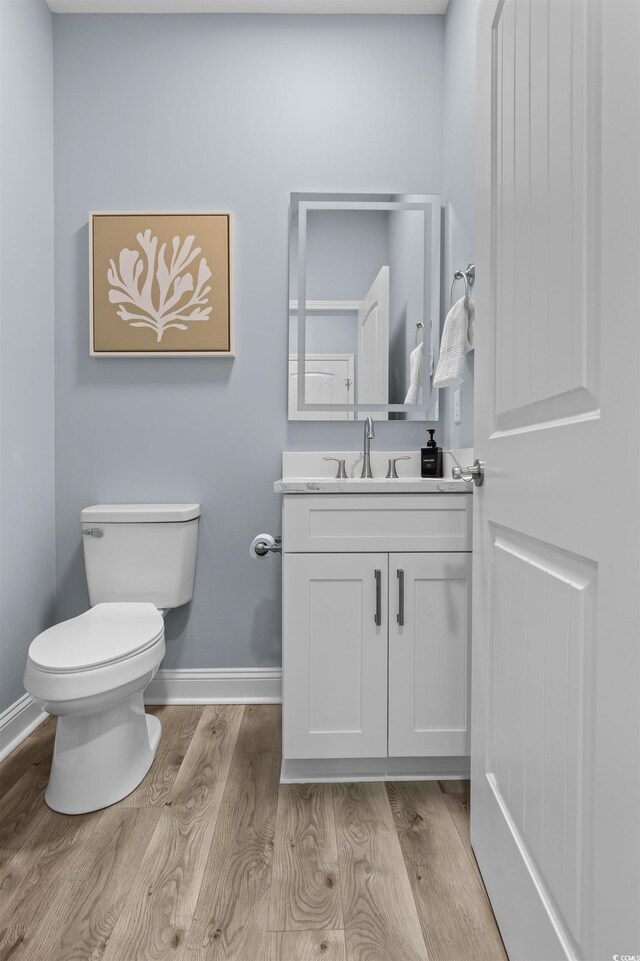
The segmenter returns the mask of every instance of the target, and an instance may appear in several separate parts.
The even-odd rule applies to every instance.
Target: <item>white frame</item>
[[[97,358],[136,358],[140,359],[157,358],[203,358],[220,357],[235,358],[235,287],[233,250],[235,241],[235,229],[233,211],[138,211],[89,211],[89,329],[90,341],[89,356]],[[99,216],[223,216],[228,217],[229,233],[229,351],[134,351],[130,352],[120,351],[94,351],[93,298],[93,220]]]
[[[307,300],[306,307],[306,313],[332,313],[357,312],[361,305],[361,301],[341,301],[337,300],[319,301],[313,301]],[[295,313],[298,309],[298,301],[292,299],[289,303],[289,313]]]
[[[421,338],[425,344],[425,330],[430,332],[429,346],[433,348],[436,361],[439,352],[441,281],[441,221],[442,195],[431,194],[409,195],[378,193],[347,194],[343,193],[297,193],[291,193],[289,235],[289,268],[291,272],[292,244],[291,226],[294,216],[298,215],[297,270],[297,301],[289,300],[289,311],[293,302],[298,304],[298,354],[299,369],[304,367],[306,314],[307,310],[306,291],[306,212],[313,210],[371,210],[375,211],[412,210],[426,210],[427,205],[432,207],[430,247],[431,251],[431,277],[437,282],[431,284],[430,297],[425,300],[425,315]],[[421,405],[401,404],[331,405],[331,410],[357,413],[402,412],[419,416],[421,422],[437,423],[439,418],[439,389],[434,387]],[[326,406],[304,403],[304,380],[299,378],[297,410],[302,411],[326,411]],[[324,309],[325,301],[314,301],[315,310]],[[428,229],[425,216],[425,240]],[[419,196],[420,200],[409,198]],[[427,319],[427,310],[431,313]]]
[[[444,15],[448,0],[45,0],[53,13],[154,14],[232,13],[237,14],[257,13],[262,14],[362,14],[423,15],[427,14]]]

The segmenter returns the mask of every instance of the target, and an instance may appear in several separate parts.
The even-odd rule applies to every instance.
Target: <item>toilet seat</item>
[[[156,643],[163,636],[164,624],[162,616],[152,603],[123,602],[99,604],[80,615],[49,628],[36,637],[29,648],[29,660],[40,671],[53,674],[82,672],[117,663],[142,652]]]
[[[97,605],[79,616],[63,622],[41,633],[30,645],[24,679],[25,687],[31,696],[45,704],[59,705],[63,702],[77,701],[106,694],[136,683],[146,677],[147,685],[155,674],[165,653],[164,620],[154,604],[143,602],[109,602]]]

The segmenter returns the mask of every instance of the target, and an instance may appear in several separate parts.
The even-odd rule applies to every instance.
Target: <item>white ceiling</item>
[[[449,0],[45,0],[53,13],[209,13],[324,14],[444,14]]]

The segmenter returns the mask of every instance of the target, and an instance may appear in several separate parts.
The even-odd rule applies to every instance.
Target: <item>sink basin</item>
[[[321,493],[465,493],[473,490],[473,483],[451,479],[451,468],[455,463],[451,455],[445,454],[445,476],[441,478],[421,478],[420,473],[420,452],[386,451],[372,451],[371,456],[373,479],[361,479],[362,453],[349,451],[331,452],[315,452],[283,452],[283,477],[274,483],[274,493],[316,494]],[[399,460],[396,466],[398,478],[388,480],[385,476],[389,458],[407,457],[407,460]],[[323,460],[327,457],[344,459],[348,478],[339,480],[335,477],[337,465],[334,460]],[[467,451],[461,453],[462,463],[470,463]]]

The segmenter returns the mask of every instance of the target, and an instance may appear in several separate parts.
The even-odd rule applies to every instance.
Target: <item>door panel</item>
[[[356,404],[367,403],[385,404],[389,402],[389,266],[383,266],[362,301],[358,310],[358,342],[357,365]],[[388,419],[388,414],[381,412],[372,412],[375,420]],[[360,421],[366,419],[367,411],[359,411],[357,416]]]
[[[473,723],[472,728],[472,841],[512,961],[601,960],[640,943],[640,821],[640,723],[628,704],[636,698],[640,669],[635,627],[640,623],[640,503],[618,492],[614,451],[624,451],[625,469],[635,479],[640,469],[640,382],[637,372],[640,343],[634,284],[623,279],[623,263],[638,259],[640,136],[640,4],[574,0],[490,0],[480,5],[478,28],[478,191],[474,447],[485,464],[485,485],[474,493]]]
[[[587,268],[598,240],[598,219],[593,180],[587,174],[584,163],[587,139],[596,121],[594,99],[587,91],[585,65],[588,54],[587,3],[506,0],[495,21],[492,70],[495,78],[495,231],[496,309],[495,429],[510,430],[578,415],[597,414],[599,403],[594,379],[597,342],[596,300],[584,296],[594,278]]]
[[[347,411],[332,411],[331,405],[353,403],[354,363],[354,354],[341,356],[335,355],[312,355],[306,354],[305,402],[309,404],[327,404],[327,411],[306,411],[297,409],[297,398],[298,359],[293,357],[289,357],[288,420],[349,420],[353,416]]]
[[[594,613],[597,607],[598,569],[593,563],[512,531],[493,529],[493,608],[495,615],[491,627],[492,684],[489,708],[488,768],[492,789],[502,806],[509,811],[515,827],[576,940],[582,931],[580,913],[584,895],[583,875],[588,855],[589,824],[585,801],[585,782],[590,760],[584,735],[592,726]]]
[[[463,756],[469,754],[468,679],[468,662],[470,633],[471,555],[467,553],[445,553],[423,554],[391,554],[389,560],[391,605],[389,623],[389,756]],[[403,624],[399,623],[402,590],[404,594]]]
[[[387,753],[387,623],[388,554],[284,554],[283,559],[285,597],[283,633],[284,715],[283,721],[284,757],[291,758],[385,757]],[[377,596],[376,569],[379,573],[379,604]],[[379,625],[374,621],[378,605]]]

